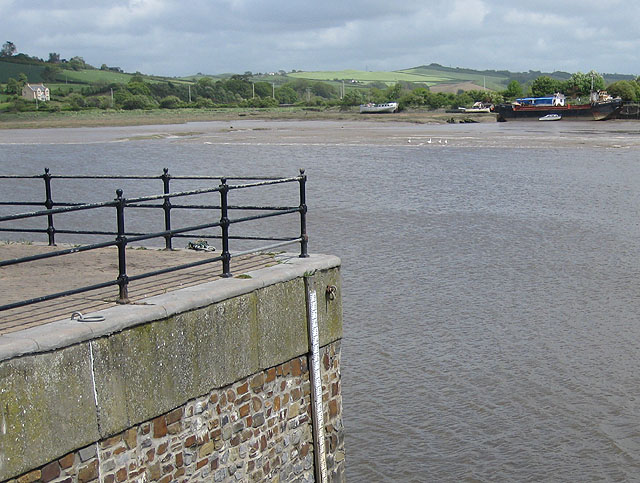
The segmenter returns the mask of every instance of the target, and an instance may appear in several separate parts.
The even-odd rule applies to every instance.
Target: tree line
[[[238,107],[267,108],[283,105],[294,105],[314,107],[340,107],[345,109],[365,103],[399,102],[400,109],[429,109],[469,107],[476,102],[495,104],[526,96],[548,96],[560,91],[572,99],[580,99],[589,95],[592,90],[601,90],[605,88],[604,78],[594,70],[587,73],[578,72],[559,79],[542,74],[532,81],[522,82],[513,77],[503,92],[480,89],[453,93],[432,92],[426,84],[402,82],[389,86],[383,83],[371,83],[364,86],[350,86],[341,89],[334,83],[301,79],[291,79],[279,85],[255,77],[249,72],[218,80],[204,75],[194,82],[177,81],[156,81],[137,73],[126,83],[95,82],[91,84],[53,88],[51,92],[52,102],[42,103],[37,108],[52,110],[111,109],[155,109]],[[64,70],[98,70],[77,56],[68,60],[60,58],[60,54],[51,52],[47,61],[18,53],[15,44],[7,40],[0,51],[0,57],[19,63],[45,65],[40,77],[53,85]],[[9,96],[8,109],[14,111],[35,109],[34,103],[20,97],[23,86],[28,82],[27,74],[22,73],[16,78],[8,78],[3,91]],[[606,87],[610,93],[628,101],[640,101],[640,78],[615,82]],[[99,70],[122,72],[121,68],[104,65]]]
[[[106,109],[148,109],[209,108],[224,107],[269,108],[284,105],[293,105],[315,107],[340,107],[345,109],[365,103],[399,102],[400,109],[431,109],[469,107],[476,102],[491,104],[512,101],[518,97],[551,95],[556,92],[562,92],[571,98],[580,99],[588,96],[592,89],[599,90],[605,87],[603,78],[595,72],[573,74],[570,79],[559,81],[546,76],[540,76],[529,85],[522,86],[517,80],[512,80],[504,91],[493,91],[480,89],[453,93],[433,92],[425,85],[402,82],[389,86],[382,84],[372,87],[350,87],[344,92],[328,82],[294,79],[278,86],[266,81],[253,81],[249,75],[234,75],[226,79],[216,80],[209,77],[201,77],[195,82],[153,82],[141,75],[133,75],[127,83],[96,82],[91,85],[52,89],[52,102],[39,105],[39,109],[59,110]],[[5,93],[13,96],[8,110],[18,111],[35,109],[32,103],[21,98],[20,93],[27,80],[26,74],[20,74],[18,79],[9,79],[5,86]],[[640,84],[636,81],[618,81],[608,86],[609,92],[626,100],[640,100]]]

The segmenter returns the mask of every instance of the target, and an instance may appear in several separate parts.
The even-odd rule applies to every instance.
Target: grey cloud
[[[640,17],[640,7],[621,0],[606,2],[587,0],[520,2],[505,0],[452,0],[388,2],[384,0],[269,2],[250,0],[228,0],[179,2],[174,0],[130,0],[87,2],[63,0],[21,2],[0,0],[3,12],[11,11],[13,20],[2,29],[6,39],[14,42],[20,51],[46,58],[53,50],[68,58],[78,54],[94,65],[107,64],[154,74],[185,75],[197,72],[211,73],[300,69],[333,70],[348,68],[392,70],[436,62],[453,66],[521,70],[596,70],[610,72],[633,73],[639,42],[636,25]]]

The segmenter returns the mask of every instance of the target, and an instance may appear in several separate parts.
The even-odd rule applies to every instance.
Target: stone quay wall
[[[147,299],[143,306],[121,306],[102,311],[104,322],[62,321],[0,337],[0,482],[130,482],[315,481],[315,475],[305,278],[313,277],[318,298],[326,462],[330,481],[343,481],[345,461],[340,372],[342,320],[339,259],[327,255],[308,258],[281,257],[280,264],[251,272],[240,278],[221,280]],[[331,297],[324,296],[329,285],[338,288]]]

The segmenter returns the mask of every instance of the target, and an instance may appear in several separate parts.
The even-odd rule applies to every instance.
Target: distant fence
[[[8,304],[0,305],[1,311],[89,291],[117,285],[119,289],[118,303],[128,303],[128,282],[215,262],[222,262],[222,277],[231,277],[230,262],[232,257],[271,250],[296,243],[300,243],[300,257],[308,257],[306,223],[306,173],[301,169],[298,176],[285,178],[269,177],[172,176],[165,167],[161,176],[126,176],[52,175],[47,167],[43,174],[31,176],[13,175],[0,175],[0,179],[26,180],[39,178],[44,181],[45,201],[28,201],[0,200],[0,206],[45,206],[43,210],[0,216],[0,232],[23,233],[46,233],[51,246],[56,245],[56,234],[115,236],[112,240],[84,245],[26,257],[0,261],[1,267],[113,246],[117,247],[119,272],[117,279],[109,281]],[[172,249],[172,240],[178,237],[221,240],[221,252],[218,256],[195,262],[131,276],[127,276],[126,259],[126,246],[131,243],[160,238],[164,239],[165,249]],[[53,179],[84,180],[162,180],[164,193],[148,196],[125,198],[122,189],[116,189],[116,199],[100,203],[55,202],[52,185]],[[229,192],[265,187],[279,184],[296,184],[299,203],[295,206],[278,206],[229,204]],[[229,236],[230,226],[260,219],[294,214],[299,213],[299,232],[292,236],[271,237],[251,236]],[[77,230],[61,228],[59,222],[60,214],[95,210],[100,208],[111,208],[115,210],[115,230]],[[129,207],[162,210],[164,214],[164,230],[148,233],[129,231],[125,230],[125,213]],[[198,224],[172,229],[172,212],[181,209],[213,211],[219,212],[219,221]],[[172,180],[212,181],[219,182],[216,186],[172,193],[169,186]],[[171,200],[186,200],[208,193],[219,193],[219,204],[174,204]],[[269,241],[269,244],[230,254],[230,240]],[[9,226],[12,221],[46,218],[46,228],[36,228]],[[230,219],[229,213],[236,210],[248,211],[257,213]],[[202,231],[220,227],[219,236]],[[240,184],[229,184],[230,180]]]

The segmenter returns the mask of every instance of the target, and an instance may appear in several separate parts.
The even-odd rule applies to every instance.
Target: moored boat
[[[552,114],[548,114],[539,118],[539,121],[557,121],[562,119],[562,117],[560,114],[554,113],[550,113]]]
[[[398,110],[398,102],[389,102],[387,103],[378,104],[370,103],[360,105],[360,113],[392,113]]]
[[[607,120],[615,117],[622,107],[622,100],[618,98],[614,99],[603,91],[592,94],[591,102],[587,104],[569,104],[565,102],[565,95],[559,94],[549,97],[525,98],[516,99],[516,102],[509,104],[501,104],[494,107],[494,111],[497,115],[497,121],[518,120],[537,120],[549,114],[558,114],[562,119],[575,120]]]

